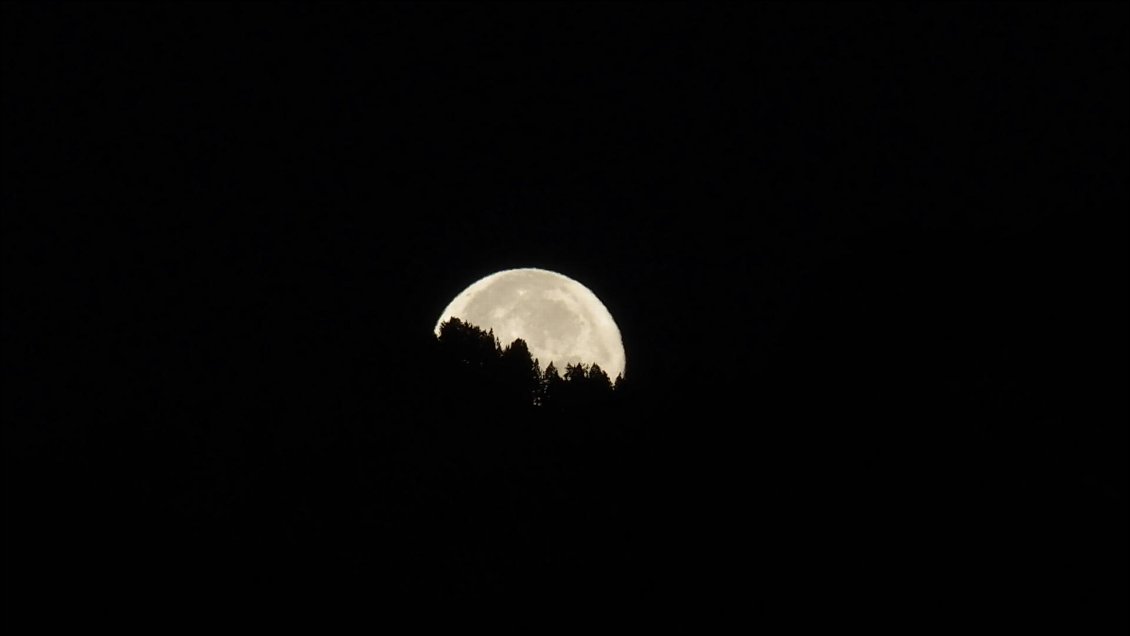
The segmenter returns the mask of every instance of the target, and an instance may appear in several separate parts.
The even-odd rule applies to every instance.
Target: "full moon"
[[[620,332],[610,313],[594,293],[578,282],[559,273],[535,268],[521,268],[501,271],[482,278],[465,289],[445,309],[436,324],[434,333],[439,334],[440,325],[454,317],[494,333],[504,347],[519,337],[526,342],[533,357],[538,359],[543,370],[551,361],[562,374],[568,364],[597,364],[612,378],[624,374],[626,359]]]

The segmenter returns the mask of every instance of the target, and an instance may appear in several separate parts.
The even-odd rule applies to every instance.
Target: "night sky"
[[[669,488],[674,541],[662,542],[681,583],[621,588],[663,590],[640,598],[776,606],[816,621],[835,618],[811,609],[834,597],[869,621],[890,607],[845,601],[859,588],[847,572],[897,560],[883,545],[942,564],[948,536],[966,537],[954,553],[968,578],[898,567],[891,589],[930,584],[930,599],[909,614],[930,625],[946,616],[965,626],[983,613],[1002,624],[1126,620],[1128,30],[1125,4],[998,5],[272,5],[4,4],[2,104],[3,400],[8,600],[58,620],[79,605],[118,615],[121,590],[164,589],[205,616],[216,606],[192,594],[212,582],[144,565],[226,522],[196,515],[199,497],[253,497],[242,490],[196,486],[197,453],[230,443],[245,449],[280,420],[295,447],[329,436],[345,420],[405,430],[428,395],[418,385],[439,312],[468,284],[499,269],[539,266],[583,282],[606,304],[622,331],[635,399],[628,418],[653,431],[647,483]],[[359,574],[345,583],[372,611],[379,598]],[[249,462],[238,484],[268,482],[278,475]],[[286,550],[319,561],[299,535]],[[691,545],[710,545],[709,565],[694,560]],[[902,542],[916,524],[927,526],[922,543]],[[765,529],[787,515],[798,532]],[[482,426],[490,414],[468,412],[466,427]],[[980,531],[1001,541],[990,546],[967,537]],[[889,500],[872,494],[898,483]],[[810,575],[790,574],[796,558]],[[974,580],[977,602],[962,599]]]

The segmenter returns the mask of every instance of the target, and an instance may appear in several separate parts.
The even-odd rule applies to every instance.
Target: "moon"
[[[625,373],[626,357],[619,329],[608,310],[593,292],[580,283],[559,273],[535,268],[522,268],[500,271],[474,282],[450,302],[436,323],[435,332],[438,337],[441,324],[454,317],[493,332],[504,347],[519,337],[526,342],[533,357],[538,359],[543,369],[552,362],[561,373],[568,364],[597,364],[612,378]]]

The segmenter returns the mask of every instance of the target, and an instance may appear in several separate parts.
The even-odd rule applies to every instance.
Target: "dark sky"
[[[692,353],[671,351],[672,339],[683,334],[733,347],[774,319],[771,303],[797,293],[796,278],[849,254],[891,251],[890,269],[899,270],[898,253],[932,241],[957,269],[964,246],[988,240],[1001,252],[1022,244],[1031,255],[1095,256],[1119,264],[1125,196],[1125,45],[1108,7],[1003,6],[976,10],[934,7],[446,6],[220,7],[15,6],[5,33],[5,257],[16,316],[137,355],[171,345],[188,356],[333,338],[343,347],[370,347],[375,333],[424,334],[449,298],[471,280],[500,268],[530,265],[560,270],[592,287],[617,317],[641,376]],[[46,330],[13,345],[39,358],[58,354],[59,339]],[[1116,298],[1125,291],[1110,279],[1097,286]]]
[[[270,5],[4,4],[2,79],[4,407],[16,458],[39,462],[70,441],[112,434],[117,422],[218,417],[278,399],[316,412],[318,401],[349,402],[360,393],[391,405],[403,398],[397,379],[415,364],[441,309],[467,284],[498,269],[531,266],[556,270],[584,283],[603,300],[622,328],[632,380],[687,410],[687,429],[716,440],[705,414],[736,411],[739,419],[758,420],[758,387],[783,385],[807,405],[831,398],[798,386],[837,386],[836,374],[887,382],[908,375],[1032,384],[1081,420],[1104,422],[1092,449],[1126,437],[1113,423],[1126,409],[1127,18],[1125,7],[1107,4],[909,5],[497,5]],[[1125,507],[1125,447],[1113,457],[1071,456],[1080,465],[1094,466]]]

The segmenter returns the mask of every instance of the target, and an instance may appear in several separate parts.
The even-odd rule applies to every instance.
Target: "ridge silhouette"
[[[1102,609],[1119,598],[1126,517],[1114,486],[1124,482],[1125,419],[1107,416],[1104,402],[1076,398],[1119,394],[1078,352],[1057,340],[1031,347],[1072,310],[1044,304],[1047,297],[1097,297],[1049,266],[1016,265],[997,256],[993,244],[965,252],[978,276],[956,277],[945,266],[946,245],[912,254],[867,253],[828,264],[765,332],[760,350],[750,329],[732,334],[664,373],[658,365],[614,385],[597,365],[540,366],[520,339],[503,346],[490,331],[454,319],[436,336],[429,330],[395,338],[392,331],[359,334],[263,363],[252,346],[227,359],[238,361],[225,376],[191,385],[164,383],[130,401],[89,408],[104,419],[41,456],[47,496],[25,502],[42,540],[55,547],[47,562],[72,574],[65,582],[43,581],[71,597],[99,586],[106,571],[131,581],[177,581],[241,597],[249,580],[264,581],[260,599],[378,596],[384,600],[503,597],[523,600],[578,591],[606,599],[712,600],[751,593],[790,611],[805,611],[812,594],[837,613],[869,610],[859,599],[886,598],[912,616],[930,609],[921,587],[937,594],[959,585],[972,606],[1020,612],[1031,597]],[[735,339],[750,356],[748,367],[717,366]],[[104,381],[90,399],[112,399],[114,378]],[[124,586],[141,599],[158,603],[159,592]],[[815,574],[830,591],[809,593]],[[922,337],[923,328],[947,325],[936,337]],[[859,313],[827,320],[848,305]],[[995,580],[1012,586],[1003,597]]]

